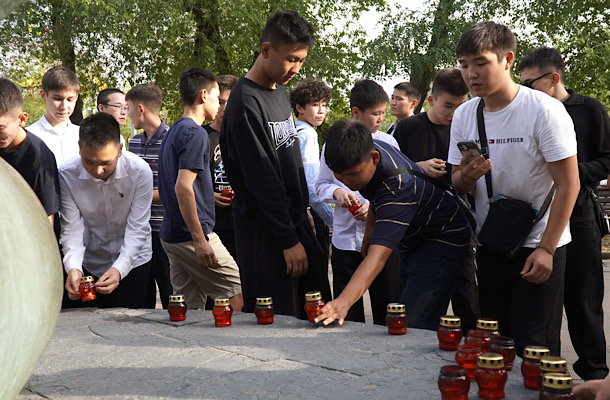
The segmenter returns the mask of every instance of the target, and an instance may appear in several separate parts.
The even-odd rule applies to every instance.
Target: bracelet
[[[536,247],[536,249],[541,249],[545,251],[553,257],[555,256],[555,252],[552,251],[549,247],[542,245],[538,244]]]

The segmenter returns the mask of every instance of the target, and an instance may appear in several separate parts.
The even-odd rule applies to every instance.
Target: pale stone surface
[[[440,367],[454,362],[454,352],[439,351],[435,332],[411,329],[403,336],[390,336],[385,327],[356,323],[324,327],[284,316],[276,316],[274,324],[265,326],[257,325],[254,314],[234,313],[232,327],[215,328],[211,312],[189,310],[185,322],[170,322],[166,310],[103,310],[83,309],[62,312],[53,339],[18,400],[61,399],[348,399],[366,398],[437,399],[441,397],[436,383]],[[510,373],[506,392],[509,399],[538,399],[538,393],[523,388],[518,362]],[[470,398],[476,398],[477,384],[472,382]]]
[[[62,291],[62,268],[56,239],[48,219],[38,199],[28,184],[10,165],[0,158],[0,330],[0,400],[11,399],[18,394],[39,360],[52,334],[60,311]]]

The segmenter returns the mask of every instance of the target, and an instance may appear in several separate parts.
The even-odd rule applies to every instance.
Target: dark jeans
[[[328,261],[330,253],[330,237],[329,228],[320,216],[312,209],[310,211],[312,215],[316,232],[316,238],[324,254],[326,260]]]
[[[466,247],[457,251],[455,255],[445,255],[436,248],[432,249],[424,246],[401,254],[401,277],[403,281],[403,289],[401,300],[406,309],[408,327],[418,328],[437,331],[441,315],[445,315],[455,287],[457,276],[461,273],[468,250]]]
[[[159,295],[163,308],[166,310],[169,302],[169,297],[173,292],[170,276],[170,267],[168,258],[161,244],[159,233],[152,231],[152,250],[153,252],[151,262],[152,273],[151,276],[153,286],[156,284],[159,290]],[[153,300],[156,305],[156,291],[153,292]]]
[[[575,371],[583,380],[602,379],[608,375],[608,367],[606,361],[606,342],[604,332],[604,323],[602,303],[604,296],[604,283],[601,254],[601,239],[599,229],[595,221],[571,222],[570,227],[573,241],[567,245],[567,257],[565,273],[565,291],[564,304],[567,318],[570,337],[578,358],[573,367]]]
[[[560,356],[560,335],[564,289],[564,274],[566,259],[566,246],[557,248],[553,262],[553,270],[548,280],[541,284],[530,283],[520,276],[527,257],[535,250],[531,248],[523,248],[514,258],[503,256],[484,246],[479,246],[476,254],[481,316],[498,320],[500,333],[514,339],[517,353],[522,358],[525,345],[540,345],[549,348],[552,356]]]
[[[156,290],[154,286],[154,281],[152,278],[152,266],[150,261],[142,265],[131,270],[127,276],[120,281],[118,287],[112,292],[108,294],[97,293],[96,300],[84,302],[80,300],[67,300],[67,295],[64,296],[64,303],[63,308],[76,308],[87,307],[110,308],[118,307],[133,308],[145,308],[154,309],[157,301],[150,301],[155,298],[154,294]],[[83,276],[88,276],[92,274],[83,268]]]
[[[374,324],[385,325],[385,319],[387,312],[387,304],[399,302],[402,291],[402,286],[400,280],[397,255],[393,252],[384,267],[369,288],[369,292]],[[333,246],[332,249],[331,262],[333,273],[333,290],[335,298],[339,296],[348,283],[355,271],[363,260],[362,254],[357,251],[351,251],[341,250]],[[365,322],[363,300],[361,297],[349,310],[346,316],[345,320],[358,322]]]
[[[464,336],[466,335],[469,330],[476,328],[476,321],[480,316],[480,309],[478,293],[478,288],[476,280],[476,268],[475,251],[474,247],[476,242],[473,241],[472,245],[469,249],[468,255],[464,263],[464,266],[458,274],[456,281],[456,285],[451,299],[451,303],[454,315],[460,317],[461,321],[461,326]]]
[[[254,228],[240,225],[239,218],[234,219],[238,258],[237,262],[239,267],[244,303],[243,312],[254,312],[256,297],[272,297],[276,314],[290,315],[303,319],[307,319],[307,315],[304,309],[305,293],[309,291],[320,291],[325,302],[332,298],[328,278],[328,264],[313,232],[308,222],[296,227],[296,232],[307,255],[308,269],[305,274],[297,278],[292,278],[286,274],[286,265],[283,250],[269,228]]]

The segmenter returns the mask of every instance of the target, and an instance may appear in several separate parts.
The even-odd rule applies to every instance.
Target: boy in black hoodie
[[[284,86],[298,73],[315,39],[312,27],[296,13],[291,11],[278,11],[269,18],[263,32],[259,56],[253,66],[234,88],[229,99],[221,128],[220,145],[226,172],[235,194],[233,201],[233,211],[238,258],[244,298],[244,311],[253,313],[256,297],[273,297],[276,313],[307,318],[303,308],[305,291],[320,290],[324,299],[329,300],[331,295],[327,274],[327,264],[308,219],[308,193],[299,146],[299,142],[292,115],[290,103]]]

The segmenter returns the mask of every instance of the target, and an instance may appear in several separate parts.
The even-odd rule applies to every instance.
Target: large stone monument
[[[0,158],[0,399],[13,399],[25,384],[46,348],[55,327],[60,312],[63,284],[62,267],[56,239],[46,214],[33,191],[20,175],[10,165]]]

